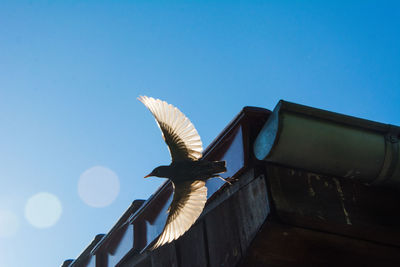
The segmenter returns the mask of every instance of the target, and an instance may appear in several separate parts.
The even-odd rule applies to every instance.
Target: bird
[[[199,134],[189,119],[176,107],[164,101],[150,97],[144,96],[139,96],[138,100],[142,102],[150,111],[154,117],[161,131],[162,136],[168,147],[172,161],[169,165],[161,166],[154,168],[145,178],[153,176],[155,177],[168,178],[172,183],[174,193],[172,201],[167,211],[167,219],[163,230],[149,250],[153,250],[177,239],[185,233],[196,221],[201,214],[207,201],[207,191],[206,182],[209,178],[218,177],[230,183],[219,175],[227,171],[225,161],[210,161],[202,159],[202,143]]]

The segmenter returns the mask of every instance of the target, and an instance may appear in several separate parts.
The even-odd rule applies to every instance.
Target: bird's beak
[[[143,177],[146,178],[153,176],[152,175],[152,173],[149,174]]]

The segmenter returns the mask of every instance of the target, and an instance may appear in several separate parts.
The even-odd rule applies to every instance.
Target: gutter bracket
[[[399,140],[400,132],[398,128],[391,125],[389,125],[389,130],[384,137],[385,141],[385,155],[381,170],[376,179],[368,185],[377,185],[389,183],[398,183],[392,177],[395,170],[396,165],[399,160]]]

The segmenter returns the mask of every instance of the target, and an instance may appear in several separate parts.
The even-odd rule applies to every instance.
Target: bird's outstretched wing
[[[197,131],[190,121],[180,110],[164,101],[145,96],[140,96],[138,99],[149,109],[155,118],[161,130],[163,137],[169,148],[172,159],[172,161],[191,160],[197,160],[201,158],[202,154],[202,143]]]
[[[195,181],[190,181],[175,183],[173,183],[174,187],[174,196],[171,204],[168,210],[168,217],[164,228],[156,243],[151,248],[152,250],[176,239],[185,233],[195,222],[202,212],[207,200],[207,188],[204,181],[199,180]]]

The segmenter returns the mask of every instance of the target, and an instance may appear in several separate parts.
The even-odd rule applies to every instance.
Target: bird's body
[[[205,181],[210,178],[219,176],[219,174],[226,171],[225,161],[212,161],[202,160],[202,144],[199,136],[193,125],[187,117],[175,107],[163,101],[149,97],[143,96],[138,98],[151,112],[155,118],[157,123],[161,130],[163,138],[167,144],[171,154],[172,161],[170,165],[156,167],[150,174],[144,177],[154,176],[167,178],[171,180],[174,188],[174,196],[168,211],[168,217],[163,231],[152,248],[153,249],[175,240],[186,232],[195,222],[200,215],[204,207],[207,200],[207,188],[205,185]]]
[[[226,172],[225,161],[214,161],[201,160],[197,161],[181,161],[173,162],[167,166],[163,166],[157,167],[160,171],[157,177],[161,177],[168,178],[175,183],[187,181],[202,180],[206,180],[210,178],[219,176],[219,173]]]

